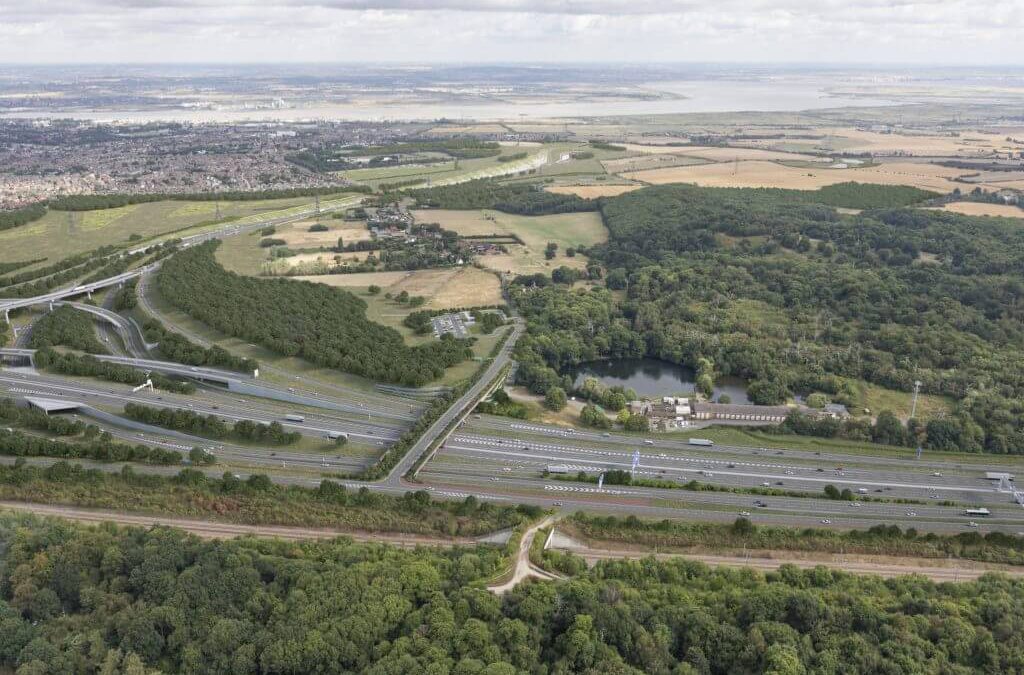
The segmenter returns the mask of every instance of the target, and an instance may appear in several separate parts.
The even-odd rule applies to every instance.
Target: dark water
[[[642,358],[591,362],[580,365],[569,373],[578,387],[586,377],[594,377],[609,386],[619,385],[634,389],[640,396],[657,397],[669,395],[689,395],[694,391],[695,375],[694,371],[686,367],[656,359]],[[746,393],[745,382],[739,378],[729,377],[719,377],[714,390],[714,401],[721,394],[727,394],[733,403],[749,403]]]

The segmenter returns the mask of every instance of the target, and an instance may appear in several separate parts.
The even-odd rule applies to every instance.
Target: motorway
[[[475,402],[503,376],[524,325],[516,318],[502,347],[483,373],[452,407],[443,413],[381,481],[355,484],[390,493],[425,488],[440,498],[477,498],[616,514],[729,522],[742,514],[759,523],[846,528],[892,523],[929,531],[965,531],[976,527],[964,510],[982,505],[993,513],[976,524],[979,531],[1024,532],[1024,509],[984,479],[984,471],[1014,471],[1015,465],[997,458],[963,460],[957,457],[912,460],[907,453],[870,455],[832,449],[786,450],[722,445],[703,449],[669,437],[587,432],[470,413]],[[407,429],[425,407],[424,400],[333,382],[283,367],[262,365],[260,384],[273,391],[239,393],[222,387],[231,378],[243,383],[256,382],[245,375],[144,359],[150,351],[136,325],[111,310],[92,307],[88,311],[114,328],[107,340],[118,337],[127,356],[107,359],[203,381],[194,395],[184,396],[92,380],[54,376],[25,369],[0,371],[0,390],[18,398],[39,397],[84,403],[81,415],[114,415],[129,401],[214,415],[230,423],[244,418],[266,423],[275,420],[306,437],[295,450],[215,442],[134,425],[102,423],[105,429],[123,440],[184,449],[198,443],[213,448],[223,466],[202,469],[214,475],[228,468],[243,474],[261,471],[279,483],[312,486],[329,474],[361,470]],[[171,321],[153,302],[151,283],[153,263],[117,277],[32,298],[0,302],[0,310],[61,301],[90,289],[104,288],[138,276],[139,307],[198,344],[210,345],[209,339]],[[638,450],[637,477],[667,481],[680,487],[605,486],[544,476],[547,466],[563,464],[571,475],[581,471],[594,475],[613,469],[629,470]],[[185,245],[300,219],[312,213],[308,210],[187,237]],[[826,499],[821,491],[827,484],[859,493],[853,501]],[[325,436],[330,432],[347,433],[353,442],[341,451],[328,446]],[[173,473],[177,467],[136,466],[136,470]],[[681,487],[692,480],[713,489],[694,490]],[[300,422],[284,419],[289,411],[305,416]],[[785,491],[791,494],[764,494],[765,490]],[[45,464],[54,460],[34,458],[33,463]],[[100,466],[116,471],[114,463]]]

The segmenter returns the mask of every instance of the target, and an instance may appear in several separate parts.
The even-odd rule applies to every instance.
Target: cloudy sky
[[[0,63],[173,62],[443,61],[448,62],[528,61],[687,61],[969,64],[1024,65],[1024,0],[0,0]]]

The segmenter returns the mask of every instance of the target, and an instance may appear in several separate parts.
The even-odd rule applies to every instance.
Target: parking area
[[[469,336],[469,327],[476,323],[470,312],[460,312],[456,313],[445,314],[437,316],[432,319],[432,325],[435,336],[439,338],[445,334],[451,334],[457,338],[465,338]]]

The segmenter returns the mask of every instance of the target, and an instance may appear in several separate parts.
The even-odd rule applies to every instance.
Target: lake
[[[624,359],[592,362],[581,364],[569,372],[577,386],[587,377],[594,377],[607,386],[618,385],[635,390],[640,396],[655,398],[663,396],[679,394],[685,395],[694,392],[695,372],[691,369],[677,364],[650,358]],[[713,397],[716,401],[719,395],[726,394],[731,398],[732,403],[742,404],[749,403],[746,393],[746,384],[742,379],[733,377],[719,377],[714,390]]]

